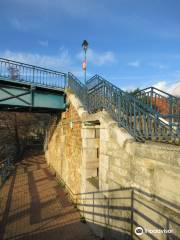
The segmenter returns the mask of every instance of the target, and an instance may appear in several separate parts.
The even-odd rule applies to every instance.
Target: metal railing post
[[[35,70],[33,66],[33,84],[34,82],[34,74]]]
[[[170,224],[169,223],[169,219],[167,217],[166,222],[166,230],[169,230]],[[169,233],[166,234],[166,239],[169,240],[170,238],[169,237]]]
[[[109,217],[110,205],[110,200],[108,196],[108,227],[109,225]]]
[[[134,228],[133,230],[134,222],[134,189],[132,189],[131,192],[131,240],[133,240],[133,232]]]
[[[151,110],[153,107],[153,102],[152,104],[153,100],[153,87],[151,87],[151,95],[150,99],[151,97],[150,102]]]
[[[136,136],[136,103],[134,99],[134,136]]]
[[[169,121],[170,131],[170,136],[172,136],[172,132],[173,118],[172,120],[173,116],[173,99],[174,98],[170,97],[170,99],[169,103],[170,101],[169,106],[169,111],[170,117]]]
[[[93,224],[94,222],[94,191],[93,193]]]

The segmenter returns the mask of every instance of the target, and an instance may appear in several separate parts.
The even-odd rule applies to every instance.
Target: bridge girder
[[[66,106],[66,98],[65,94],[64,89],[54,89],[48,88],[41,86],[36,86],[31,84],[9,81],[5,79],[0,79],[0,111],[19,111],[46,112],[52,112],[61,111],[65,110]]]

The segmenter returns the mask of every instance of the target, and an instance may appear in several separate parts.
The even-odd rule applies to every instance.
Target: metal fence
[[[75,194],[60,177],[60,181],[68,193],[71,200],[79,210],[81,214],[81,219],[83,222],[87,221],[94,230],[100,234],[100,229],[101,229],[105,238],[110,239],[123,239],[130,240],[137,239],[141,240],[146,238],[155,240],[162,239],[171,240],[169,239],[178,240],[179,238],[179,234],[180,224],[179,219],[176,218],[174,213],[179,211],[180,207],[169,201],[156,195],[144,191],[138,188],[130,187],[106,190],[100,190]],[[136,235],[135,231],[138,226],[143,230],[143,235]],[[165,206],[169,208],[169,210],[173,214],[169,215],[168,211],[164,211]],[[151,230],[158,230],[160,234],[153,233]]]
[[[0,161],[0,185],[1,187],[1,183],[2,185],[10,174],[11,172],[14,168],[13,159],[9,158],[7,159],[6,159],[2,161]]]
[[[86,85],[82,84],[76,77],[69,73],[68,78],[68,82],[69,86],[80,99],[84,104],[88,112],[93,113],[104,109],[111,115],[113,119],[117,121],[120,127],[124,127],[127,131],[139,141],[152,140],[180,144],[180,135],[179,126],[175,128],[173,124],[171,124],[163,119],[161,115],[154,109],[150,107],[141,100],[129,94],[118,88],[103,78],[97,75],[87,81]]]
[[[171,126],[175,129],[176,129],[180,131],[180,98],[174,96],[165,92],[154,87],[150,87],[141,90],[137,92],[135,96],[145,104],[152,109],[154,109],[159,115],[162,118]]]
[[[61,72],[51,70],[44,68],[18,62],[2,58],[0,58],[0,79],[5,80],[13,81],[17,81],[27,83],[34,84],[34,85],[50,87],[55,88],[63,88],[63,90],[66,86],[66,74]]]
[[[89,222],[94,224],[94,225],[103,227],[103,232],[108,239],[144,239],[145,236],[151,239],[165,239],[169,240],[171,239],[178,240],[179,234],[178,228],[180,227],[180,223],[174,219],[166,213],[165,214],[161,208],[158,209],[156,204],[149,203],[150,198],[151,200],[151,195],[141,191],[141,190],[134,188],[121,188],[123,189],[118,189],[103,191],[91,192],[76,194],[73,196],[75,197],[74,201],[77,207],[80,211],[83,217]],[[139,236],[136,235],[135,231],[137,227],[142,229],[143,234]],[[158,238],[156,233],[154,233],[150,230],[157,230],[162,232]],[[162,198],[159,202],[158,198],[157,200],[160,204],[164,203]],[[142,209],[146,210],[143,213]],[[168,203],[171,207],[171,203]],[[167,206],[167,202],[165,203]]]
[[[80,80],[71,73],[68,73],[68,86],[73,92],[76,96],[78,96],[81,101],[86,109],[88,108],[88,97],[87,90],[86,86],[83,83],[82,84]]]

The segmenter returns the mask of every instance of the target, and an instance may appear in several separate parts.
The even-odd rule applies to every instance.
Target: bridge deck
[[[49,171],[43,155],[32,152],[30,154],[26,154],[22,162],[16,166],[15,174],[7,180],[0,192],[0,240],[14,239],[29,240],[33,239],[40,240],[40,239],[47,240],[51,239],[52,240],[75,240],[92,240],[94,238],[87,225],[80,222],[80,215],[68,200],[64,192],[57,183],[54,176]]]

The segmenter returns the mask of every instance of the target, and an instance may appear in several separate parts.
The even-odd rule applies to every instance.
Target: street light
[[[86,52],[88,47],[88,43],[85,39],[82,44],[82,45],[84,52],[85,55],[84,56],[83,66],[82,64],[83,69],[85,72],[85,85],[86,83],[86,70],[87,66],[86,57]]]

